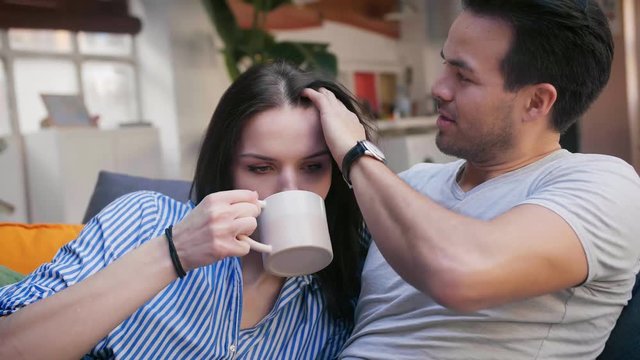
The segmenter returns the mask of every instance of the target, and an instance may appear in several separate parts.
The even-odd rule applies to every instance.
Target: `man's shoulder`
[[[640,179],[635,169],[628,163],[622,159],[614,156],[601,154],[575,153],[568,153],[564,156],[558,157],[555,161],[548,163],[545,168],[545,172],[556,177],[563,177],[566,179],[584,179],[588,181],[600,182],[607,181],[618,181],[623,180],[640,185]]]

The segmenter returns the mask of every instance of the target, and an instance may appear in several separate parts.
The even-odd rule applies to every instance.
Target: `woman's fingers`
[[[261,207],[255,203],[243,202],[235,203],[229,206],[229,210],[233,218],[247,217],[251,217],[256,218],[261,212]]]
[[[247,244],[236,240],[236,235],[241,234],[248,235],[253,233],[257,226],[256,218],[261,212],[257,192],[248,190],[232,190],[214,193],[207,196],[180,222],[174,226],[174,243],[186,270],[207,265],[226,257],[233,256],[245,256],[250,250]]]
[[[203,199],[201,203],[207,202],[211,204],[232,204],[244,202],[254,203],[254,204],[258,205],[258,196],[257,192],[249,190],[230,190],[226,191],[222,191],[214,193],[208,195]]]
[[[249,236],[256,230],[257,226],[257,221],[255,217],[242,217],[238,218],[234,221],[235,233],[235,239],[240,235],[244,235]]]

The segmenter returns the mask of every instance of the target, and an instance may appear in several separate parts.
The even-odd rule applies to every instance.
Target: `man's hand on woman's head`
[[[346,108],[344,104],[329,90],[322,88],[316,90],[308,88],[303,91],[303,95],[311,100],[319,111],[325,140],[337,164],[342,164],[342,160],[346,153],[360,140],[364,140],[366,136],[364,128],[355,114]]]
[[[240,235],[251,235],[257,227],[256,217],[260,214],[261,210],[256,192],[248,190],[231,190],[209,194],[180,222],[173,227],[173,240],[181,262],[185,271],[208,265],[226,257],[246,255],[250,250],[249,244],[236,238]]]

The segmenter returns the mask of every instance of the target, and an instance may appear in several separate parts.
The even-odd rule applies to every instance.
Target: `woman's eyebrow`
[[[275,159],[263,155],[252,153],[244,153],[237,155],[241,158],[254,158],[265,161],[274,161]],[[312,154],[303,158],[304,160],[322,156],[329,155],[330,155],[329,149],[325,149]]]
[[[253,153],[243,153],[238,155],[241,158],[245,158],[249,157],[251,158],[255,158],[266,161],[271,161],[275,160],[269,157]]]
[[[329,155],[330,155],[330,153],[328,149],[326,149],[317,152],[305,157],[304,159],[308,159],[322,156]]]

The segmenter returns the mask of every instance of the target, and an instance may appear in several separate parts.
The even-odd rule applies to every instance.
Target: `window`
[[[100,33],[74,32],[58,30],[10,29],[0,31],[0,59],[5,65],[0,73],[0,132],[10,132],[11,116],[15,116],[21,133],[39,131],[41,122],[46,116],[46,111],[40,95],[45,93],[58,94],[80,94],[83,98],[90,114],[100,116],[99,126],[103,128],[113,128],[124,122],[134,122],[141,118],[140,112],[137,75],[137,63],[135,59],[134,42],[131,35]],[[10,108],[6,99],[10,99],[9,92],[15,95],[16,114],[12,115],[6,109]],[[6,68],[9,73],[2,72]]]
[[[46,52],[53,53],[70,53],[72,50],[72,42],[71,33],[67,31],[37,30],[17,29],[12,29],[8,31],[9,37],[9,48],[20,51]]]
[[[18,117],[21,131],[24,133],[37,131],[40,127],[40,121],[46,117],[47,113],[40,97],[41,93],[64,94],[77,94],[78,91],[76,75],[73,62],[68,60],[29,58],[17,58],[14,63],[15,87]]]
[[[134,70],[133,66],[116,62],[102,61],[86,61],[82,67],[82,75],[86,106],[92,113],[100,115],[100,123],[102,127],[117,127],[118,123],[123,122],[135,122],[138,117],[134,76]]]

